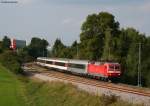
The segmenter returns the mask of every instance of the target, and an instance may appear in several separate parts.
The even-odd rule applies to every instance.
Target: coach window
[[[55,65],[61,66],[65,66],[65,63],[59,62],[55,62]]]
[[[37,60],[38,62],[45,63],[45,60]]]
[[[52,61],[46,61],[46,64],[52,64]]]
[[[85,65],[79,64],[69,64],[69,67],[74,68],[85,69]]]
[[[37,62],[40,62],[40,60],[37,60]]]

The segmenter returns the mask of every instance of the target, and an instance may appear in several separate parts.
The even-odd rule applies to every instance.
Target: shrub
[[[19,60],[18,56],[16,55],[17,54],[11,51],[6,51],[0,55],[0,61],[2,64],[4,66],[10,70],[11,71],[17,74],[24,72],[23,71],[21,68],[21,62]]]
[[[118,98],[117,96],[113,95],[108,96],[106,95],[102,95],[101,97],[101,101],[103,101],[103,105],[106,106],[110,105],[116,102],[117,102]]]

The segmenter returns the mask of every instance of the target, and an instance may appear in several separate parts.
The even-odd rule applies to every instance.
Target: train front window
[[[110,65],[109,67],[109,71],[113,71],[118,70],[121,68],[117,65]]]
[[[109,67],[110,70],[114,70],[114,66],[112,65],[110,66]]]
[[[121,68],[119,66],[115,66],[115,70],[119,70]]]

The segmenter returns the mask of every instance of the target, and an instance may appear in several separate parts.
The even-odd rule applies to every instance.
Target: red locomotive
[[[98,78],[109,79],[116,78],[120,77],[121,73],[121,68],[119,63],[107,62],[90,62],[86,60],[79,60],[63,59],[58,59],[48,58],[41,57],[37,58],[37,64],[45,67],[59,69],[59,70],[63,70],[69,72],[79,74],[90,76]]]
[[[88,73],[92,74],[92,75],[101,77],[111,79],[111,78],[115,78],[120,77],[121,73],[120,64],[119,63],[105,62],[104,63],[100,63],[96,64],[98,63],[91,64],[91,62],[88,66]]]

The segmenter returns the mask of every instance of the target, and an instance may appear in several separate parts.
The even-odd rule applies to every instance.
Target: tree
[[[138,73],[138,68],[139,62],[138,64],[139,56],[139,43],[143,44],[142,45],[141,52],[142,52],[141,57],[141,65],[142,81],[142,85],[145,86],[150,86],[150,52],[149,54],[150,48],[150,37],[145,36],[145,34],[141,34],[140,32],[133,28],[120,29],[119,26],[119,22],[116,21],[114,16],[112,14],[105,12],[101,12],[98,14],[92,14],[87,16],[86,21],[82,24],[80,36],[80,43],[77,43],[77,41],[74,41],[72,45],[70,47],[66,46],[62,43],[60,39],[56,39],[52,51],[52,57],[69,58],[87,59],[90,60],[102,60],[100,59],[109,60],[114,60],[120,63],[121,65],[121,69],[122,73],[121,78],[121,82],[134,85],[137,85]]]
[[[105,60],[105,57],[108,57],[108,55],[106,56],[104,56],[108,53],[109,47],[112,43],[110,40],[118,34],[119,24],[116,20],[115,22],[114,16],[111,14],[106,12],[102,12],[98,14],[93,14],[88,16],[86,20],[83,24],[81,28],[82,31],[80,35],[80,39],[81,43],[80,47],[82,48],[82,50],[80,49],[80,57],[86,59],[100,60],[102,56]],[[108,30],[111,30],[111,32],[108,32]]]
[[[24,72],[23,71],[21,68],[21,63],[19,58],[15,52],[9,50],[5,50],[0,56],[0,60],[1,64],[7,68],[11,71],[17,74]]]
[[[74,47],[65,46],[60,39],[56,38],[58,39],[56,39],[51,52],[51,57],[64,58],[71,58],[69,59],[73,58],[74,52],[75,51]]]
[[[127,38],[123,40],[125,41],[121,43],[123,44],[122,46],[122,50],[121,55],[124,56],[125,59],[120,63],[124,63],[126,64],[122,64],[122,65],[124,69],[122,70],[125,70],[122,77],[124,82],[131,84],[137,85],[137,76],[138,68],[138,64],[139,54],[138,56],[139,51],[139,47],[138,43],[142,43],[144,44],[146,40],[145,35],[141,34],[136,30],[133,28],[128,28],[125,30],[123,30],[123,33],[126,34],[126,37],[123,38]],[[128,42],[125,42],[126,41]]]
[[[20,61],[22,64],[28,62],[33,61],[35,59],[33,57],[29,55],[28,51],[28,47],[26,47],[18,49],[17,54],[18,58],[19,56]]]
[[[66,47],[65,46],[61,41],[60,39],[56,39],[54,45],[52,49],[52,56],[55,57],[60,57],[63,58],[65,56],[62,57],[63,51]]]
[[[70,48],[70,50],[72,58],[74,58],[78,59],[79,57],[79,50],[80,52],[79,46],[80,44],[75,40],[72,44]]]
[[[0,41],[0,53],[2,53],[2,41]]]
[[[5,35],[2,41],[2,48],[5,49],[9,49],[10,48],[10,44],[11,44],[10,38],[9,38],[6,36]]]
[[[39,57],[40,56],[44,56],[42,57],[46,56],[47,52],[47,47],[49,44],[46,40],[34,37],[35,38],[32,38],[30,45],[29,44],[28,49],[29,55],[35,58]]]
[[[143,80],[144,78],[144,83],[142,79],[142,84],[142,85],[150,87],[150,52],[149,54],[150,50],[150,39],[149,35],[146,39],[145,43],[143,44],[142,45],[142,51],[141,49],[142,54],[141,55],[142,58],[141,61],[142,59],[141,64],[142,64],[141,67],[142,71],[141,69],[142,74],[142,78]]]
[[[110,29],[106,31],[105,34],[104,46],[102,58],[105,60],[109,60],[113,58],[114,57],[110,55],[112,54],[111,51],[112,51],[111,48],[112,37],[111,36],[111,29]]]

